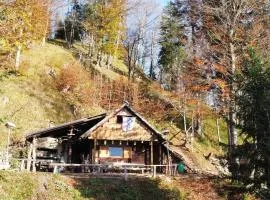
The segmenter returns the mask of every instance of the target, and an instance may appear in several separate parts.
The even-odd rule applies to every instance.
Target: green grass
[[[25,200],[40,199],[44,200],[65,199],[69,200],[74,199],[80,199],[80,192],[69,185],[65,179],[59,176],[55,176],[51,174],[43,174],[39,173],[39,174],[28,173],[14,172],[0,171],[0,200]]]
[[[117,59],[119,58],[114,58],[112,62],[113,67],[118,70],[124,74],[128,75],[126,74],[128,74],[128,69],[126,65],[124,64],[123,60]]]
[[[51,120],[57,123],[65,122],[72,119],[73,117],[69,109],[68,104],[54,87],[53,78],[48,75],[50,68],[57,70],[66,63],[70,62],[73,59],[71,55],[62,48],[47,44],[44,48],[36,47],[28,51],[25,51],[22,56],[22,63],[20,71],[22,75],[16,76],[12,74],[6,76],[2,76],[0,80],[1,87],[0,92],[0,99],[7,98],[8,102],[5,104],[0,101],[0,126],[2,133],[0,136],[0,148],[3,148],[5,144],[7,135],[7,130],[4,126],[5,122],[10,121],[14,122],[16,124],[16,128],[12,133],[12,141],[21,141],[27,133],[43,128],[47,128]]]
[[[0,173],[0,199],[2,200],[6,199],[13,200],[19,200],[30,199],[33,194],[33,188],[35,188],[36,187],[34,178],[30,176],[27,174],[21,174],[19,175],[14,173],[14,174],[8,172],[2,171]]]
[[[80,200],[84,200],[88,199],[97,200],[150,200],[154,199],[157,200],[178,200],[185,199],[185,193],[181,193],[177,188],[172,186],[168,183],[159,179],[139,178],[130,178],[126,181],[120,178],[92,178],[80,180],[75,180],[57,175],[42,173],[10,172],[4,171],[0,171],[0,200],[8,199],[9,200],[28,200],[32,199],[53,200],[58,199],[73,200],[71,199]]]

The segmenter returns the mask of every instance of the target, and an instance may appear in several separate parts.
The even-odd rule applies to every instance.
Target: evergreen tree
[[[174,4],[170,2],[168,6],[166,7],[165,12],[162,18],[161,25],[161,38],[160,43],[161,49],[159,55],[159,64],[162,71],[170,77],[168,83],[170,88],[173,89],[175,88],[178,82],[178,78],[179,78],[182,65],[181,65],[184,58],[185,57],[183,45],[181,39],[183,36],[183,32],[180,24],[180,20],[177,15],[178,11]]]
[[[249,58],[245,62],[243,73],[240,80],[240,87],[241,89],[239,93],[237,105],[239,106],[239,110],[238,115],[241,122],[242,136],[244,140],[243,144],[239,146],[237,153],[240,159],[240,175],[239,179],[243,181],[247,184],[254,184],[254,188],[260,188],[261,184],[265,184],[269,189],[270,185],[270,69],[256,53],[253,49],[249,49]]]
[[[84,18],[84,16],[83,5],[79,4],[79,3],[77,0],[73,2],[73,3],[71,11],[67,14],[67,16],[65,20],[65,27],[67,40],[70,45],[71,45],[75,42],[73,41],[81,41],[81,40],[83,36],[83,31],[84,33],[82,22]]]
[[[85,15],[84,10],[84,5],[80,4],[78,1],[74,1],[71,6],[71,9],[67,14],[64,20],[58,19],[57,24],[57,29],[55,34],[55,38],[66,40],[69,46],[70,46],[76,41],[81,41],[84,33],[84,28],[82,23],[84,19]]]

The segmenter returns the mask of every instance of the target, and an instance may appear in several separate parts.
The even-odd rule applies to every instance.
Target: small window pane
[[[109,155],[112,157],[122,157],[123,155],[123,148],[121,147],[109,147]]]
[[[118,123],[122,124],[123,120],[123,116],[118,115],[117,118],[117,123]]]

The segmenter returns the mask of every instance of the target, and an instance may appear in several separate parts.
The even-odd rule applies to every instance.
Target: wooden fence
[[[163,165],[149,165],[130,163],[119,163],[115,162],[117,163],[99,164],[85,164],[63,163],[49,163],[48,166],[53,169],[53,173],[61,173],[62,170],[68,168],[72,169],[73,168],[78,168],[83,172],[92,172],[96,173],[97,172],[99,173],[112,171],[122,173],[124,173],[125,177],[127,177],[129,172],[140,172],[143,174],[146,172],[152,173],[152,177],[156,177],[157,173],[157,169],[159,169],[159,172],[163,172],[163,173],[168,175],[173,176],[176,174],[177,170],[177,164]],[[46,161],[47,160],[31,159],[17,159],[15,160],[21,161],[20,169],[21,171],[25,170],[30,171],[29,164],[25,167],[26,162],[27,163],[35,163]],[[36,171],[36,167],[32,167],[32,171],[34,172]]]

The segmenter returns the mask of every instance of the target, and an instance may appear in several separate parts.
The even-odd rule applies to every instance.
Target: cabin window
[[[122,124],[123,120],[123,116],[122,115],[118,115],[117,118],[117,123]]]
[[[121,147],[109,147],[109,156],[112,157],[123,157],[123,148]]]
[[[133,130],[135,123],[136,118],[131,116],[123,116],[122,128],[125,132]]]

